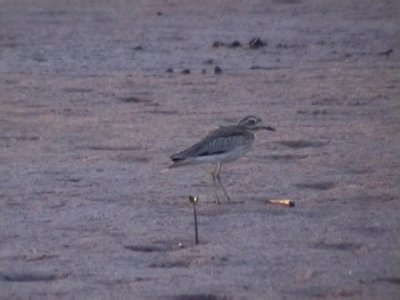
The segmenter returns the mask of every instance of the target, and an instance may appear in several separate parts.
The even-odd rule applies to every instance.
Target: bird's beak
[[[260,126],[258,129],[262,130],[261,129],[272,131],[276,131],[276,129],[270,126]]]

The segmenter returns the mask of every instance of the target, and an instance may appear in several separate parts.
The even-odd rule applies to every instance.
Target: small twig
[[[196,205],[198,201],[198,197],[196,196],[189,196],[189,201],[193,206],[194,223],[195,229],[195,245],[198,245],[198,233],[197,216]]]
[[[272,204],[285,206],[289,207],[293,207],[295,206],[295,202],[293,200],[285,199],[274,200],[270,199],[265,201],[265,204]]]

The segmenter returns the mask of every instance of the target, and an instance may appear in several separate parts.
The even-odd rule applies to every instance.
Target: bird
[[[254,115],[248,115],[239,121],[236,125],[222,126],[211,132],[197,143],[186,149],[170,156],[172,163],[168,168],[174,168],[187,165],[193,165],[207,163],[213,164],[213,168],[211,172],[216,198],[216,203],[220,204],[218,192],[218,187],[222,188],[225,198],[230,202],[231,200],[224,186],[221,181],[220,174],[221,168],[223,163],[230,162],[238,159],[244,155],[251,147],[255,139],[255,132],[262,130],[276,131],[276,129],[270,126],[264,126],[261,118]]]

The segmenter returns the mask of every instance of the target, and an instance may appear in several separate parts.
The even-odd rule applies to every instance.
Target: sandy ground
[[[352,1],[284,0],[262,1],[1,1],[0,9],[0,299],[398,299],[400,295],[400,230],[398,177],[399,163],[398,117],[399,113],[399,5],[394,1]],[[215,205],[208,165],[162,171],[169,165],[168,156],[192,144],[216,126],[231,124],[248,114],[256,114],[278,131],[260,133],[252,151],[239,161],[223,166],[222,179],[233,199],[234,204]],[[194,246],[193,218],[188,199],[189,194],[200,196],[198,205],[200,245]],[[265,205],[264,200],[287,197],[297,202],[294,208]],[[267,45],[256,50],[246,46],[253,37],[260,37]],[[228,45],[237,40],[244,46],[233,48]],[[221,41],[225,46],[213,48],[214,41]],[[222,69],[222,74],[214,74],[215,65]]]

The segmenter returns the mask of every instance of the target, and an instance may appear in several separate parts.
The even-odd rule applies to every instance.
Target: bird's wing
[[[221,127],[216,130],[212,132],[208,135],[202,140],[189,148],[170,157],[172,161],[177,161],[185,159],[191,157],[197,157],[221,154],[231,151],[233,146],[239,147],[249,145],[252,141],[254,137],[252,133],[239,129],[236,127]]]

